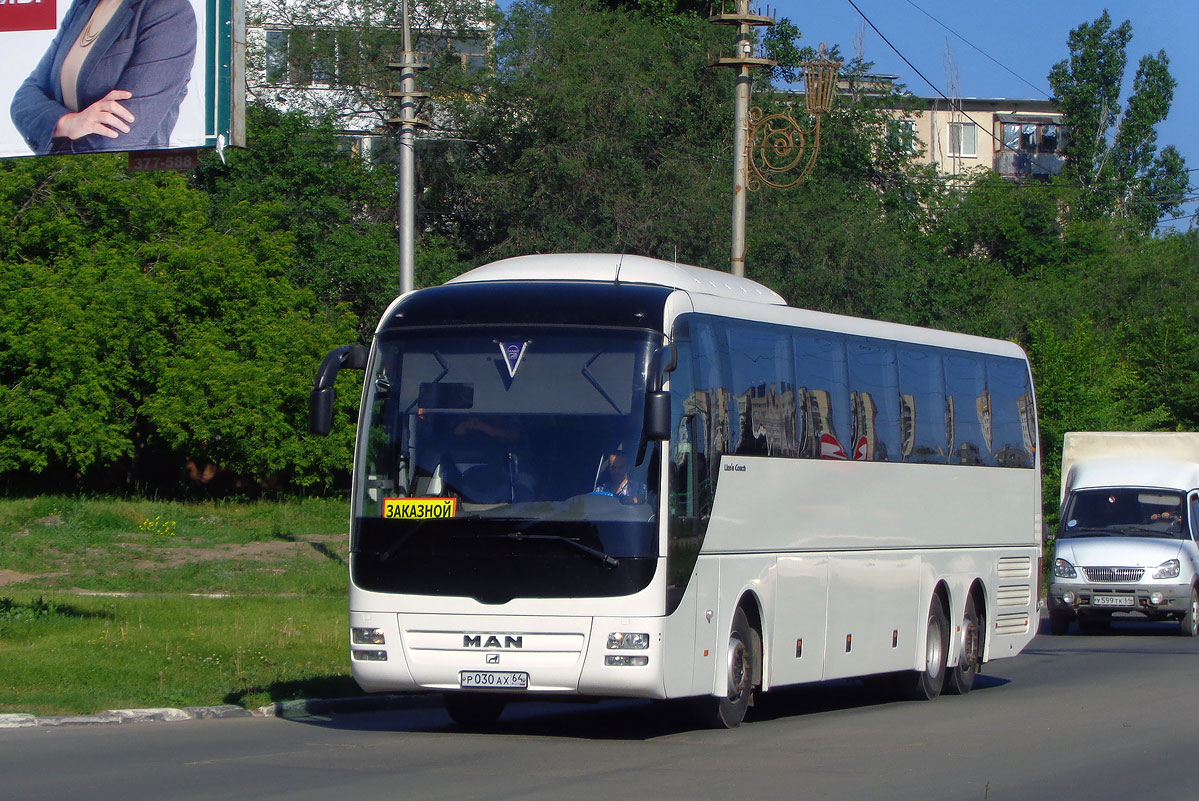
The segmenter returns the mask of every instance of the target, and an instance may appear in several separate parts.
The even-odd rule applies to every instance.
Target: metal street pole
[[[735,109],[732,225],[730,271],[737,276],[745,276],[747,199],[748,189],[748,117],[752,78],[749,65],[741,65],[735,87]]]
[[[398,140],[399,148],[398,180],[399,212],[400,294],[414,290],[415,196],[415,148],[416,128],[424,123],[416,119],[416,102],[427,94],[415,91],[415,73],[426,67],[416,61],[416,53],[412,50],[408,0],[402,0],[403,49],[400,62],[388,64],[389,69],[401,71],[400,91],[391,91],[390,96],[400,98],[400,114],[398,120],[400,127]]]
[[[751,69],[755,67],[774,66],[774,60],[754,56],[754,40],[753,27],[758,26],[773,26],[773,17],[751,13],[749,9],[749,0],[736,0],[734,12],[726,12],[723,0],[719,10],[710,14],[710,21],[716,24],[736,25],[738,29],[733,57],[717,57],[709,62],[710,66],[735,68],[737,72],[735,91],[735,109],[733,153],[733,193],[730,271],[737,276],[745,276],[746,242],[746,219],[749,172],[748,167],[749,145],[749,104],[752,85]]]
[[[400,293],[405,293],[414,290],[414,251],[415,229],[414,175],[415,169],[415,127],[412,123],[415,118],[415,100],[411,94],[415,88],[415,80],[407,0],[402,1],[403,40],[401,84],[402,99],[401,106],[399,211],[400,241]]]

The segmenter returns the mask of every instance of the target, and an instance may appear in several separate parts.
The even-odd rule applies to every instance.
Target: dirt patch
[[[35,576],[10,570],[0,569],[0,587],[23,582],[33,578]]]
[[[273,540],[238,544],[225,544],[208,547],[179,546],[175,547],[148,547],[140,544],[122,543],[121,547],[129,548],[136,556],[143,556],[156,566],[168,566],[172,567],[203,562],[229,560],[263,562],[277,561],[292,557],[320,559],[332,558],[336,561],[344,561],[344,555],[337,552],[345,550],[345,537],[341,535],[315,536],[294,541]]]
[[[267,564],[294,558],[334,561],[344,565],[348,556],[348,542],[344,534],[332,535],[313,535],[292,540],[260,541],[242,544],[222,544],[206,547],[184,545],[174,546],[162,546],[141,542],[123,542],[114,545],[126,554],[125,563],[137,569],[150,570],[217,561],[241,561]],[[70,574],[81,575],[93,574],[95,564],[112,558],[112,552],[96,548],[89,548],[77,553],[76,559],[49,551],[44,555],[54,558],[61,570],[50,573],[29,574],[0,568],[0,588],[33,580],[53,578]]]

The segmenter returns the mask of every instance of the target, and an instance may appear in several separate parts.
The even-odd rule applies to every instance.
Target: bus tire
[[[496,723],[504,710],[505,702],[501,696],[479,693],[454,693],[443,693],[443,705],[450,718],[458,725],[472,728],[489,726]]]
[[[933,596],[928,615],[924,656],[925,667],[921,670],[909,671],[901,674],[899,682],[900,693],[907,700],[933,700],[938,697],[945,682],[949,643],[949,628],[948,619],[939,596]]]
[[[1180,635],[1188,637],[1193,637],[1199,635],[1199,591],[1192,587],[1189,602],[1183,616],[1180,620]]]
[[[951,694],[964,695],[970,692],[981,667],[985,643],[985,630],[982,618],[978,611],[974,597],[972,593],[967,599],[962,625],[962,638],[961,647],[956,666],[947,673],[944,691]]]
[[[739,607],[733,616],[725,662],[726,693],[722,696],[708,696],[696,699],[695,709],[698,724],[714,728],[736,728],[743,722],[751,703],[754,686],[754,677],[759,656],[756,646],[758,639],[750,626],[744,610]]]

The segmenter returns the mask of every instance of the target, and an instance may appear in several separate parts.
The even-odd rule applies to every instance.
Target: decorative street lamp
[[[840,64],[823,58],[823,46],[819,60],[803,63],[807,110],[817,118],[812,132],[805,132],[788,114],[765,115],[759,110],[752,116],[749,107],[753,68],[774,66],[777,62],[754,54],[754,28],[774,26],[774,17],[750,12],[748,0],[721,0],[719,10],[713,8],[708,19],[715,24],[736,25],[738,30],[733,55],[709,60],[709,66],[736,68],[732,229],[730,271],[739,276],[745,275],[747,191],[764,183],[772,186],[789,187],[802,182],[811,171],[819,145],[819,120],[831,107]],[[806,154],[808,158],[797,180],[780,178],[804,160]]]
[[[749,189],[756,191],[763,185],[783,189],[793,188],[806,180],[814,167],[820,146],[821,117],[830,111],[834,100],[841,63],[828,59],[822,42],[817,59],[801,63],[804,78],[806,110],[814,119],[811,129],[806,130],[787,112],[765,115],[758,106],[750,110]]]

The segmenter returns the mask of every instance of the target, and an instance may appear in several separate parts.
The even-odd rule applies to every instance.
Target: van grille
[[[1088,581],[1108,583],[1130,583],[1139,582],[1143,577],[1145,570],[1139,567],[1084,567],[1083,571]]]

